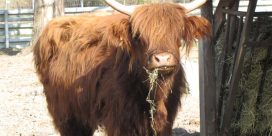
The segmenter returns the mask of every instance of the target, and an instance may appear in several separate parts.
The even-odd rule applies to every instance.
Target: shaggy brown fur
[[[184,46],[188,51],[196,37],[198,39],[211,35],[211,27],[207,20],[203,18],[194,16],[190,17],[186,16],[185,9],[177,4],[164,3],[145,5],[137,8],[130,17],[120,14],[103,17],[91,17],[88,15],[69,17],[64,17],[51,20],[46,26],[34,47],[34,60],[38,76],[43,85],[48,105],[48,109],[54,120],[54,124],[56,128],[62,135],[68,136],[92,135],[100,124],[104,126],[107,134],[110,136],[153,136],[153,132],[149,113],[150,107],[146,100],[149,89],[148,75],[145,69],[147,63],[153,54],[167,52],[173,54],[178,64],[175,69],[171,74],[164,77],[160,77],[156,87],[157,91],[151,95],[157,106],[154,114],[155,126],[158,135],[163,136],[172,136],[172,127],[180,102],[181,93],[185,88],[185,75],[180,63],[179,47],[182,47],[181,38],[184,42]]]

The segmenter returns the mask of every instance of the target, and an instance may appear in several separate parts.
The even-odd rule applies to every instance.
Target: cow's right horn
[[[106,3],[114,9],[118,11],[127,15],[131,16],[134,10],[134,8],[130,7],[128,7],[119,3],[114,0],[104,0]]]
[[[207,0],[196,0],[192,2],[188,4],[187,3],[184,7],[188,10],[186,12],[188,13],[199,7],[203,5]]]

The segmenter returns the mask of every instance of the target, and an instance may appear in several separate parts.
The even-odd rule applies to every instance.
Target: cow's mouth
[[[161,76],[165,76],[169,75],[174,71],[175,67],[173,66],[168,66],[166,67],[161,67],[157,68],[158,70],[159,78]]]
[[[158,74],[158,78],[164,78],[172,74],[175,69],[175,66],[165,66],[161,67],[158,67],[147,70],[149,71],[148,74],[149,72]]]

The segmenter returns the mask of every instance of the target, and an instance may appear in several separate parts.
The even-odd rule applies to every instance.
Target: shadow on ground
[[[0,50],[0,55],[7,55],[12,56],[16,55],[21,52],[21,49],[13,48],[3,48],[1,49]]]
[[[200,136],[200,133],[198,132],[190,133],[185,130],[186,129],[180,128],[174,128],[173,131],[173,136]]]

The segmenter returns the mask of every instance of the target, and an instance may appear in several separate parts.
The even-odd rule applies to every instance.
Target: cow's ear
[[[117,67],[119,64],[120,59],[123,57],[123,51],[126,51],[129,55],[130,53],[130,60],[129,69],[131,72],[132,68],[132,64],[133,64],[136,57],[135,49],[134,51],[131,42],[132,44],[132,36],[130,28],[130,23],[127,17],[126,19],[121,19],[113,23],[108,27],[107,34],[108,45],[117,47],[116,60],[114,69],[116,69],[116,65]]]
[[[108,34],[107,34],[110,41],[111,46],[120,47],[123,49],[127,49],[125,50],[130,51],[131,45],[131,36],[130,31],[129,20],[127,19],[122,19],[120,20],[115,22],[110,25],[109,24],[108,30]]]
[[[208,37],[212,35],[212,29],[211,25],[208,20],[207,20],[204,18],[195,16],[191,16],[187,18],[186,23],[184,29],[183,35],[182,37],[186,43],[190,43],[191,41],[195,41],[195,39],[201,39],[205,37]]]

